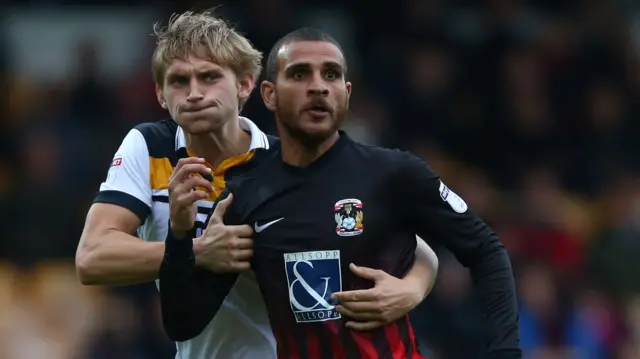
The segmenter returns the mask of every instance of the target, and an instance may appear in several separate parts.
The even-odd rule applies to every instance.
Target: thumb
[[[226,198],[222,200],[217,203],[213,213],[209,221],[209,224],[223,223],[223,218],[227,210],[231,204],[233,200],[233,194],[230,193]]]
[[[373,281],[377,281],[382,279],[385,277],[386,273],[380,270],[361,266],[358,266],[353,263],[349,265],[350,270],[357,276],[361,278],[368,279]]]

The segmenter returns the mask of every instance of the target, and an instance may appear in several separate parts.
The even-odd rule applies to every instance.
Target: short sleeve
[[[105,180],[101,185],[99,192],[93,203],[105,203],[114,204],[129,209],[144,222],[150,211],[152,203],[152,193],[150,183],[149,153],[145,139],[141,132],[133,128],[125,137],[113,158]]]

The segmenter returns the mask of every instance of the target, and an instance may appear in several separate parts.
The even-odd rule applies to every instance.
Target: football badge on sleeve
[[[122,159],[121,157],[117,157],[112,160],[110,168],[111,167],[116,167],[121,165],[122,163]]]
[[[447,202],[454,211],[461,214],[467,211],[468,207],[465,201],[459,196],[454,192],[447,187],[441,180],[440,182],[439,190],[440,196],[443,201]]]
[[[335,219],[337,225],[336,228],[336,233],[340,236],[353,236],[361,234],[363,231],[363,205],[360,200],[351,198],[352,199],[344,199],[339,201],[334,205]]]
[[[109,169],[107,173],[107,177],[105,181],[105,183],[113,184],[116,179],[116,175],[123,162],[123,158],[121,157],[114,157],[111,162],[110,165]]]

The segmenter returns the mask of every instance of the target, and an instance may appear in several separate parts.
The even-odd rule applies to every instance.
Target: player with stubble
[[[339,43],[322,31],[304,28],[288,34],[273,47],[268,60],[265,80],[261,85],[261,94],[266,107],[274,113],[281,141],[280,146],[249,173],[230,182],[210,217],[211,221],[228,225],[248,224],[261,229],[254,234],[254,252],[252,267],[265,301],[277,346],[278,358],[351,358],[394,359],[421,358],[408,315],[369,332],[349,331],[344,324],[353,320],[352,309],[359,308],[359,295],[375,284],[352,274],[354,265],[378,268],[396,277],[402,277],[415,261],[416,233],[427,241],[447,247],[465,267],[469,268],[486,317],[487,350],[478,357],[520,359],[517,305],[512,271],[508,254],[496,235],[421,159],[404,152],[359,144],[338,130],[347,114],[352,85],[346,80],[347,66]],[[168,248],[160,275],[165,284],[163,295],[172,298],[173,308],[163,307],[163,312],[174,310],[200,312],[186,293],[197,294],[197,288],[185,291],[191,281],[192,253],[189,240],[167,237]],[[210,282],[223,294],[229,285],[222,277]],[[164,328],[171,332],[190,331],[189,322],[182,327]]]
[[[155,25],[156,46],[151,65],[159,105],[167,111],[171,118],[139,124],[130,130],[115,153],[106,177],[89,211],[76,255],[77,270],[81,283],[89,285],[130,285],[156,280],[165,250],[166,232],[180,231],[181,226],[194,227],[196,236],[193,241],[195,273],[241,273],[231,289],[219,298],[223,305],[215,317],[206,315],[206,307],[197,316],[208,318],[197,335],[178,342],[176,359],[270,359],[276,357],[276,342],[273,336],[264,302],[255,280],[248,273],[252,251],[252,226],[219,226],[206,220],[217,197],[223,192],[226,181],[248,168],[279,139],[264,134],[251,120],[239,115],[254,88],[262,70],[262,55],[248,39],[210,11],[188,12],[171,16],[166,26]],[[427,246],[409,274],[400,281],[373,269],[360,268],[358,273],[369,276],[371,271],[380,279],[379,294],[371,300],[382,308],[364,325],[381,326],[380,322],[405,314],[421,301],[429,291],[437,272],[437,259]],[[177,214],[187,222],[175,221]]]

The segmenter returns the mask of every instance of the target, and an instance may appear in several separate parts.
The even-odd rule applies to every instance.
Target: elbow
[[[485,252],[487,252],[489,256],[495,256],[506,257],[510,257],[506,248],[500,240],[500,238],[494,233],[492,233],[488,241],[488,245],[486,247]]]
[[[96,264],[95,257],[94,253],[90,250],[80,248],[76,254],[75,262],[77,275],[80,281],[84,285],[98,285],[102,283],[100,283],[98,271],[96,269]]]
[[[469,267],[481,266],[482,267],[502,268],[511,270],[511,264],[508,252],[496,234],[493,233],[487,237],[475,252],[474,258],[469,261],[471,265]]]

